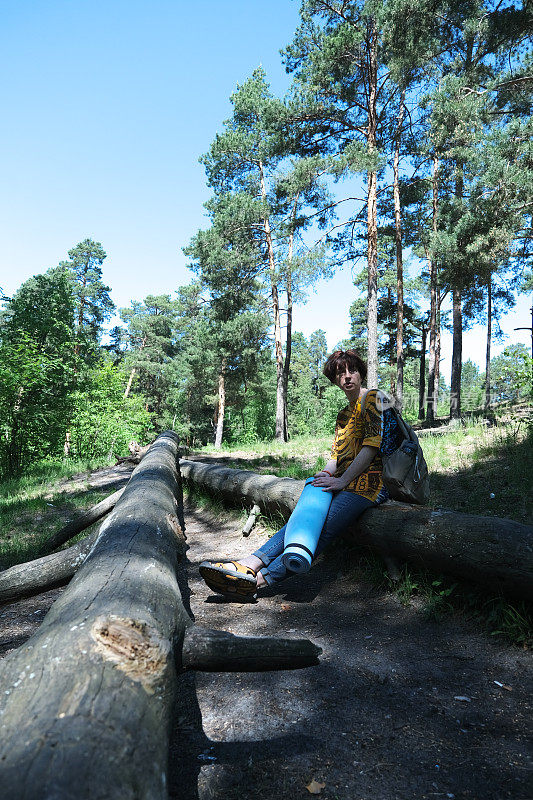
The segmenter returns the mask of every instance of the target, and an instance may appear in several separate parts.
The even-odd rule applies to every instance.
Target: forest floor
[[[204,558],[238,558],[260,546],[266,533],[258,524],[247,539],[241,535],[242,514],[212,510],[186,505],[188,596],[184,598],[197,624],[245,635],[307,637],[323,648],[319,666],[303,670],[258,673],[194,674],[184,675],[170,759],[170,797],[174,800],[236,800],[252,797],[262,800],[296,800],[315,794],[325,800],[421,800],[439,798],[462,800],[531,800],[532,653],[485,634],[465,619],[451,614],[436,622],[428,619],[416,597],[404,605],[396,595],[369,582],[359,567],[359,554],[343,542],[329,550],[307,575],[290,578],[276,591],[266,589],[256,603],[234,603],[212,594],[199,577],[198,565]],[[37,629],[61,588],[0,608],[0,657],[21,645]],[[123,467],[94,473],[94,482],[108,486],[125,477]],[[92,488],[93,474],[63,482],[64,493]]]

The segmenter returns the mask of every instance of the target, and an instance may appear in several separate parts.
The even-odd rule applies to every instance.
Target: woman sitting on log
[[[326,361],[323,372],[330,381],[341,389],[347,397],[348,405],[338,413],[331,458],[323,469],[314,476],[312,485],[332,494],[332,500],[314,552],[315,559],[330,542],[355,522],[365,510],[386,500],[388,495],[382,481],[382,463],[380,449],[383,427],[383,417],[376,398],[377,390],[362,389],[361,385],[367,374],[366,364],[355,350],[339,351],[333,353]],[[293,574],[285,565],[282,558],[285,547],[286,524],[260,548],[240,561],[218,562],[205,561],[200,564],[200,573],[208,586],[216,592],[237,599],[253,596],[260,587],[272,585]],[[362,414],[361,400],[366,395]]]

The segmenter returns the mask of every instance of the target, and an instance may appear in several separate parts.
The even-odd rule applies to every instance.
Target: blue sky
[[[278,50],[289,42],[298,23],[298,1],[273,0],[263,7],[248,0],[200,0],[195,3],[173,0],[3,0],[0,39],[0,59],[3,79],[0,94],[3,122],[0,131],[3,190],[0,195],[0,234],[2,238],[0,285],[9,296],[27,278],[57,264],[77,242],[87,237],[100,241],[109,255],[104,264],[104,278],[118,307],[150,294],[168,293],[191,280],[181,249],[206,221],[202,205],[210,195],[199,160],[230,111],[229,97],[238,82],[242,82],[262,63],[275,92],[282,95],[288,85]],[[296,309],[295,328],[307,334],[320,327],[326,331],[330,348],[348,333],[348,308],[355,295],[347,266],[329,282],[319,284],[306,305]],[[484,363],[483,329],[479,328],[465,334],[463,357]],[[504,330],[530,325],[531,297],[522,297],[516,311],[504,320]],[[443,373],[448,377],[451,348],[445,336]],[[505,340],[529,342],[529,333],[522,331]]]

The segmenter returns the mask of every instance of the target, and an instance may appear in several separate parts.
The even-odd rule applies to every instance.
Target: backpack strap
[[[376,400],[380,400],[381,402],[381,393],[379,389],[369,389],[371,390],[367,390],[361,399],[361,413],[364,414],[366,405],[367,396],[371,393],[375,393],[376,396]]]
[[[375,389],[367,391],[361,400],[361,413],[364,414],[366,403],[366,399],[369,392],[375,392],[376,396],[376,400],[380,402],[381,406],[381,410],[383,413],[383,398],[387,399],[388,408],[392,411],[402,435],[403,435],[405,439],[413,441],[413,435],[411,435],[411,429],[408,427],[400,413],[396,410],[394,403],[390,399],[390,397],[378,389]]]

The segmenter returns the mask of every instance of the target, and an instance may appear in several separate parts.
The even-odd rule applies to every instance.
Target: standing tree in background
[[[271,219],[272,211],[269,201],[270,183],[282,156],[282,148],[279,133],[279,119],[283,112],[283,105],[270,92],[263,68],[257,68],[252,75],[230,98],[233,108],[233,116],[225,122],[225,131],[216,137],[208,153],[200,159],[205,165],[209,185],[220,195],[232,191],[243,193],[257,206],[260,224],[255,230],[256,236],[260,237],[262,254],[269,278],[277,376],[277,397],[275,438],[285,439],[285,422],[283,366],[283,351],[279,289],[279,281]]]
[[[306,0],[301,6],[301,23],[292,42],[284,51],[286,68],[295,75],[292,115],[293,136],[301,155],[320,153],[329,164],[330,171],[338,178],[366,172],[366,188],[364,205],[348,215],[336,228],[341,230],[334,243],[345,259],[357,259],[363,255],[362,249],[353,248],[356,230],[364,225],[367,263],[366,311],[368,376],[368,385],[377,385],[378,379],[378,203],[383,202],[383,183],[389,176],[384,169],[387,161],[393,173],[394,195],[389,217],[394,220],[397,258],[397,382],[400,393],[403,379],[402,305],[403,283],[401,211],[399,190],[400,154],[407,108],[407,95],[421,79],[420,65],[428,62],[438,47],[438,34],[441,16],[435,14],[434,4],[423,0],[415,5],[407,0],[390,0],[380,3],[370,0]],[[334,204],[339,208],[345,202],[362,201],[359,197],[344,196]]]
[[[75,361],[74,303],[69,277],[62,268],[54,268],[25,282],[11,299],[7,302],[0,321],[0,410],[2,433],[0,440],[0,474],[15,475],[30,462],[47,455],[58,455],[61,450],[72,406],[72,393],[74,389]]]
[[[257,354],[265,342],[267,322],[258,305],[259,284],[256,278],[261,255],[254,229],[257,207],[241,194],[227,194],[213,198],[207,205],[213,224],[207,231],[199,231],[184,252],[193,259],[191,268],[198,275],[199,285],[208,295],[209,304],[204,313],[205,324],[203,329],[205,352],[210,354],[216,370],[218,386],[215,421],[215,447],[219,450],[222,444],[227,401],[242,392],[248,376],[256,370]]]
[[[86,363],[93,362],[96,356],[105,321],[110,318],[115,308],[114,304],[110,297],[110,288],[103,283],[101,265],[107,256],[100,243],[90,239],[86,239],[67,252],[70,260],[61,262],[59,266],[67,271],[71,279],[75,301],[74,311],[76,331],[75,353]]]
[[[231,97],[233,109],[232,117],[225,122],[224,132],[216,137],[209,151],[201,160],[205,166],[209,184],[220,199],[232,193],[240,198],[240,204],[254,210],[257,220],[249,222],[260,259],[256,266],[257,276],[261,275],[269,293],[273,328],[276,371],[276,410],[275,439],[287,440],[287,383],[291,352],[292,308],[294,294],[298,287],[297,276],[300,272],[309,283],[317,273],[315,258],[299,258],[295,250],[295,233],[307,224],[307,218],[302,213],[303,207],[313,201],[316,184],[316,176],[313,161],[284,171],[280,168],[288,153],[286,141],[282,133],[282,124],[286,114],[285,105],[271,94],[264,70],[258,67],[252,75]],[[285,348],[282,331],[282,291],[287,298]],[[318,257],[318,274],[321,261]]]
[[[384,113],[391,99],[389,75],[381,60],[378,9],[369,2],[324,2],[312,0],[302,3],[301,22],[293,41],[284,51],[286,70],[295,73],[295,95],[299,98],[293,110],[295,133],[302,154],[321,154],[330,158],[332,171],[338,176],[366,171],[367,315],[367,352],[369,385],[378,385],[377,293],[378,289],[378,244],[377,239],[379,150],[383,133]],[[353,227],[361,221],[362,215],[361,210],[347,222],[348,232],[339,246],[345,248],[347,257],[353,257],[351,238]]]
[[[131,308],[120,309],[121,318],[127,325],[129,344],[129,351],[125,358],[125,363],[129,370],[129,377],[124,393],[125,400],[130,393],[134,378],[137,377],[138,388],[145,400],[148,409],[158,430],[162,427],[167,395],[174,379],[174,371],[172,367],[172,360],[175,353],[175,335],[177,308],[177,302],[168,295],[148,295],[143,302],[132,301]]]
[[[521,224],[517,215],[518,199],[514,177],[520,146],[508,148],[507,158],[503,160],[495,144],[501,137],[502,128],[517,123],[508,119],[512,109],[498,107],[499,87],[508,64],[512,70],[519,69],[522,57],[520,41],[524,37],[527,12],[516,3],[503,8],[500,2],[457,3],[450,7],[443,50],[438,62],[438,84],[430,96],[431,111],[426,139],[432,146],[431,160],[438,160],[438,179],[432,183],[438,192],[438,217],[431,248],[434,259],[442,265],[441,281],[452,293],[453,323],[453,343],[450,406],[450,417],[459,417],[461,412],[461,390],[462,334],[465,322],[463,303],[473,284],[488,286],[488,277],[496,264],[502,270],[508,266],[512,243]],[[503,137],[509,145],[509,136]]]

